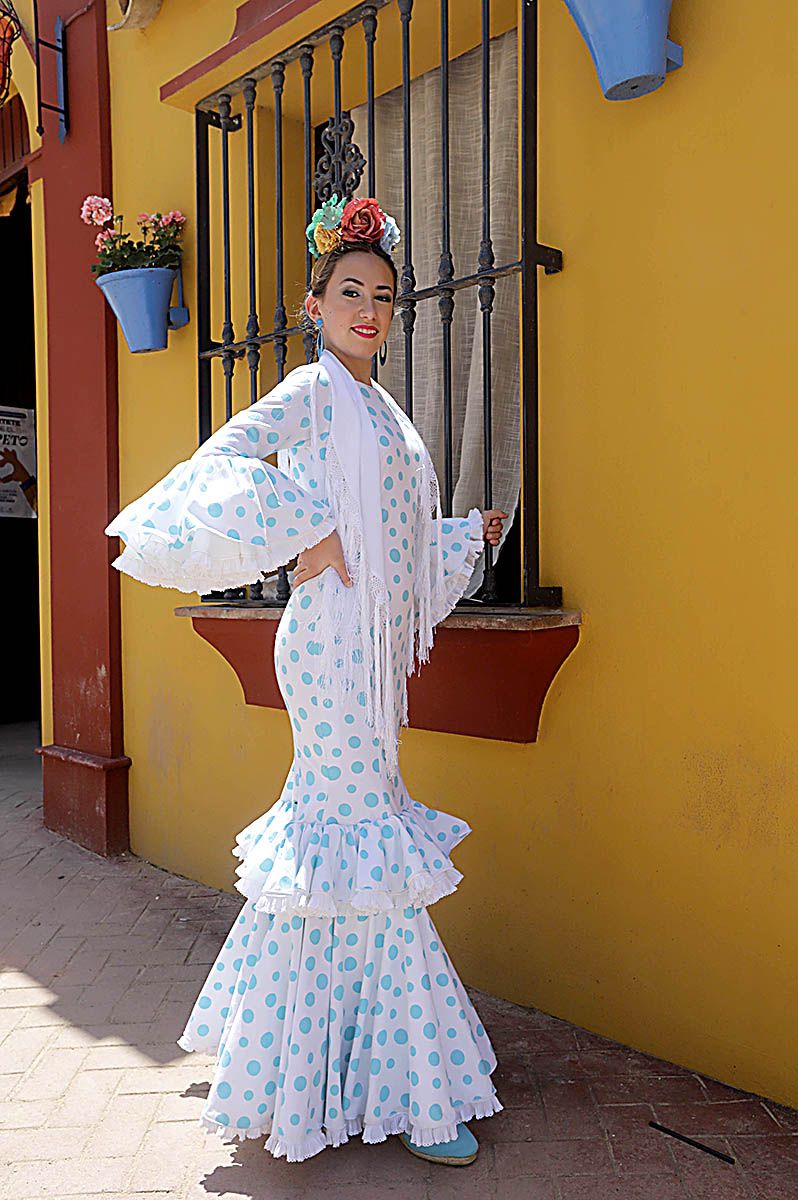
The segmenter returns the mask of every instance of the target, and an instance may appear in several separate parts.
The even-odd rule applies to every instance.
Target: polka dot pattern
[[[320,918],[259,912],[249,900],[231,929],[178,1042],[184,1048],[218,1056],[201,1124],[226,1139],[267,1135],[266,1150],[296,1162],[359,1133],[370,1143],[406,1128],[421,1145],[454,1137],[457,1122],[498,1112],[502,1107],[489,1076],[497,1065],[493,1048],[425,907],[411,905],[382,914]],[[446,979],[425,989],[421,980]]]
[[[470,830],[465,821],[411,798],[402,778],[387,775],[385,750],[366,720],[366,697],[343,662],[346,703],[334,703],[322,685],[327,650],[320,639],[323,590],[343,586],[331,567],[293,590],[275,635],[274,665],[293,733],[294,755],[281,794],[272,806],[236,836],[236,887],[246,900],[199,994],[178,1044],[217,1057],[211,1087],[200,1120],[203,1128],[231,1139],[262,1136],[270,1153],[298,1162],[357,1133],[374,1142],[407,1128],[421,1145],[454,1138],[458,1121],[490,1115],[501,1108],[489,1076],[497,1065],[491,1044],[430,919],[427,906],[454,890],[462,877],[448,856]],[[324,370],[316,365],[298,368],[266,396],[228,421],[199,450],[120,514],[105,532],[122,535],[127,548],[114,565],[145,581],[201,592],[252,581],[327,535],[336,525],[326,497],[325,459],[334,402]],[[361,398],[378,439],[381,469],[381,506],[394,634],[392,676],[400,714],[414,611],[415,560],[412,533],[418,505],[417,461],[389,407],[376,389],[362,387]],[[433,614],[436,624],[463,594],[483,544],[479,510],[438,523],[446,586],[445,609]],[[277,450],[280,470],[263,460]],[[364,660],[359,646],[351,665]]]
[[[124,508],[105,529],[106,535],[122,537],[126,547],[112,565],[143,582],[197,593],[247,584],[282,565],[335,530],[335,518],[318,482],[310,488],[261,459],[274,452],[309,447],[310,421],[308,417],[315,367],[303,367],[250,407],[238,413],[202,444],[190,459],[177,464],[166,477]]]

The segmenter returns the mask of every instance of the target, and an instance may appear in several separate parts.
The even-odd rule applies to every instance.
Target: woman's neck
[[[371,386],[370,360],[364,360],[347,355],[341,352],[333,346],[328,345],[324,347],[336,357],[349,372],[356,381],[366,386]]]

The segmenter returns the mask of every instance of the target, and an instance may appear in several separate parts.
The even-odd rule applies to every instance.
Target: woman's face
[[[326,347],[337,352],[344,362],[349,360],[361,367],[358,378],[387,338],[394,308],[394,291],[393,274],[388,264],[378,255],[361,251],[353,251],[343,256],[335,265],[323,296],[308,296],[305,307],[315,323],[320,316],[323,321],[323,334]]]

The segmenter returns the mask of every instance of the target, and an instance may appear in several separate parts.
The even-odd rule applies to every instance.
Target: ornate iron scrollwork
[[[319,157],[314,178],[314,189],[320,201],[329,200],[334,193],[340,198],[351,198],[359,184],[366,164],[363,154],[353,139],[354,123],[349,112],[342,112],[338,120],[331,116],[321,134],[323,152]]]

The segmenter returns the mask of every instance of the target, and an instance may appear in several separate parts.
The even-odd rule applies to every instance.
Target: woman
[[[466,823],[410,798],[398,769],[398,726],[407,723],[407,675],[428,656],[433,628],[463,594],[485,540],[497,544],[505,512],[472,510],[465,518],[432,517],[439,503],[434,467],[408,416],[370,377],[371,358],[385,342],[393,313],[398,275],[391,256],[399,231],[372,198],[339,203],[335,197],[317,211],[306,234],[316,261],[305,311],[319,331],[319,362],[296,368],[274,390],[234,417],[105,529],[127,543],[114,565],[142,581],[197,592],[243,584],[297,556],[293,591],[277,629],[274,662],[294,736],[294,759],[280,798],[236,837],[238,888],[247,899],[194,1005],[179,1046],[219,1056],[200,1124],[226,1138],[268,1136],[265,1146],[273,1155],[298,1162],[359,1132],[367,1143],[398,1133],[410,1151],[435,1162],[463,1165],[477,1157],[477,1141],[464,1122],[502,1110],[489,1076],[497,1065],[491,1043],[438,937],[426,907],[454,890],[462,876],[447,855],[470,830]],[[261,460],[277,450],[279,470]]]

